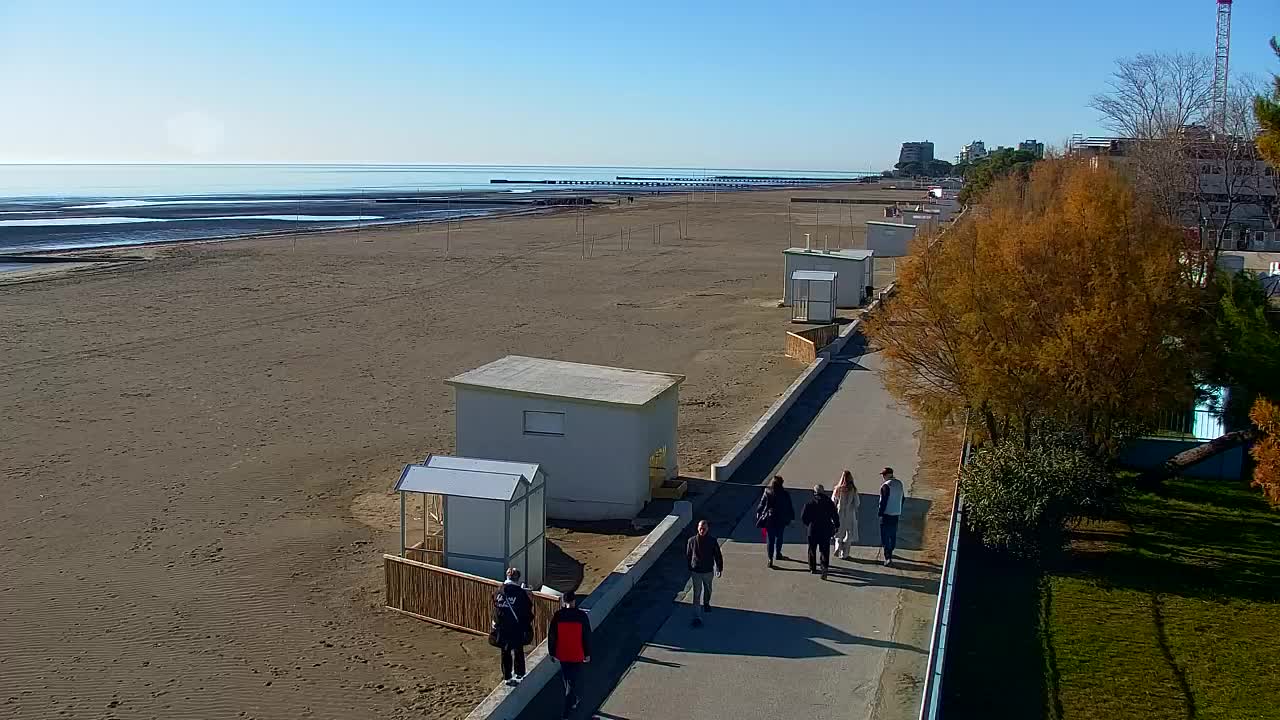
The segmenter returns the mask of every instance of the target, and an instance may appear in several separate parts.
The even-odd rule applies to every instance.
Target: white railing
[[[923,720],[937,720],[940,716],[941,693],[947,647],[951,622],[952,605],[959,551],[960,530],[963,519],[964,506],[959,484],[959,472],[968,461],[971,451],[966,422],[964,444],[958,469],[946,550],[941,571],[937,602],[935,610],[925,682],[919,718]]]

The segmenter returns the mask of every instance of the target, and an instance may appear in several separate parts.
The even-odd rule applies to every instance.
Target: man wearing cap
[[[904,492],[902,483],[894,475],[893,468],[886,467],[881,471],[882,482],[878,510],[880,520],[881,540],[884,556],[883,565],[891,566],[894,551],[896,544],[898,521],[902,511]]]
[[[577,597],[575,592],[569,591],[562,596],[562,607],[554,614],[548,629],[548,655],[560,665],[564,687],[564,699],[563,714],[566,718],[578,705],[580,700],[577,690],[577,684],[582,664],[590,662],[591,630],[588,614],[577,607]]]

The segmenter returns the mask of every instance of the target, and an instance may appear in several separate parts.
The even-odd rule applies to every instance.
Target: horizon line
[[[852,169],[826,170],[806,168],[776,168],[719,166],[633,165],[628,164],[610,165],[586,164],[524,164],[468,163],[392,162],[319,162],[242,161],[208,162],[168,161],[58,161],[0,161],[0,167],[44,165],[51,166],[272,166],[296,166],[341,167],[353,166],[408,167],[489,168],[540,168],[629,169],[716,170],[769,171],[780,172],[865,173],[880,173],[880,170],[856,170]]]

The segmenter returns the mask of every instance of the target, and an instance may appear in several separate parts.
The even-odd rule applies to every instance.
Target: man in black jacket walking
[[[803,508],[801,518],[803,523],[808,529],[808,560],[811,573],[818,573],[817,560],[816,556],[820,555],[822,579],[826,579],[828,573],[831,541],[839,527],[839,516],[837,508],[827,495],[821,484],[814,487],[814,496]]]
[[[723,557],[717,540],[709,533],[709,524],[705,519],[698,522],[696,535],[689,539],[686,549],[686,558],[692,577],[695,614],[692,624],[695,627],[702,626],[702,614],[711,610],[710,601],[713,581],[712,576],[713,569],[716,576],[721,576],[723,569]]]
[[[525,661],[525,646],[531,642],[533,634],[533,605],[528,593],[520,584],[521,572],[516,568],[509,568],[506,573],[506,580],[494,597],[493,618],[493,629],[501,656],[501,667],[504,681],[514,686],[522,680],[526,670]]]

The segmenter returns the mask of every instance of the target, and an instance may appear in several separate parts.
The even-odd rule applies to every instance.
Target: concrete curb
[[[831,360],[825,349],[776,400],[744,435],[740,441],[718,462],[712,465],[711,479],[716,482],[725,482],[777,424],[804,391]]]
[[[676,501],[672,510],[593,592],[581,601],[581,607],[587,611],[593,629],[599,627],[611,612],[690,522],[693,515],[692,502]],[[523,681],[515,688],[500,684],[467,716],[467,720],[514,720],[555,676],[559,668],[548,657],[547,646],[543,641],[526,658],[527,672]]]
[[[711,479],[717,482],[726,481],[756,448],[835,355],[842,351],[845,345],[861,326],[863,317],[877,309],[895,287],[891,282],[867,308],[864,315],[846,325],[835,340],[820,352],[818,356],[778,398],[730,451],[712,466]]]

